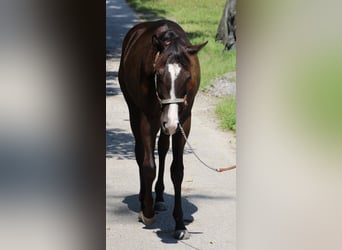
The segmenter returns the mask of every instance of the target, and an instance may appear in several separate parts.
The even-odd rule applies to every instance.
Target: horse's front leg
[[[139,215],[139,219],[146,225],[152,224],[154,221],[154,212],[152,192],[152,185],[156,175],[156,167],[154,157],[154,151],[156,135],[157,131],[157,127],[155,123],[148,120],[143,114],[140,126],[141,135],[141,139],[144,151],[142,165],[138,167],[140,167],[141,178],[143,179],[143,183],[145,188],[143,197],[142,201],[142,210]]]
[[[164,179],[165,158],[168,151],[170,142],[169,139],[169,135],[166,135],[161,131],[158,143],[159,167],[158,176],[158,177],[155,188],[156,193],[156,197],[155,210],[160,211],[164,211],[168,208],[167,207],[164,201],[163,195],[164,191],[164,182],[163,177]]]
[[[173,161],[171,165],[171,177],[174,187],[175,196],[174,199],[174,205],[173,216],[176,224],[174,237],[177,239],[188,239],[190,236],[184,224],[183,215],[181,195],[181,187],[183,179],[184,171],[183,159],[183,155],[185,140],[183,136],[179,130],[178,133],[174,134],[172,137]],[[190,131],[191,117],[190,117],[184,122],[183,126],[186,136],[188,136]]]

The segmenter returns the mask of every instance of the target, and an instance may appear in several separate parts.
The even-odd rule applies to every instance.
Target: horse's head
[[[154,35],[152,41],[157,52],[154,64],[155,80],[156,94],[162,107],[161,122],[162,131],[166,134],[173,135],[177,130],[180,119],[183,115],[190,112],[193,100],[199,85],[200,77],[199,66],[197,56],[197,54],[208,42],[198,45],[188,45],[183,38],[177,35],[177,33],[171,30],[167,30],[159,35]]]

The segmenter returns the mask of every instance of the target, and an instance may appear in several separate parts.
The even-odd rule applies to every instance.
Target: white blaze
[[[176,131],[179,122],[178,117],[178,104],[170,104],[168,112],[168,120],[166,124],[166,128],[170,129],[169,130],[170,135],[174,134]],[[171,80],[170,98],[174,99],[176,98],[175,91],[175,81],[177,78],[181,70],[180,66],[178,64],[174,63],[175,64],[168,64],[168,70],[170,74]]]

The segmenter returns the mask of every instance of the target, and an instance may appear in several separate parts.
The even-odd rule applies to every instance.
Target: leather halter
[[[185,103],[183,104],[187,105],[187,95],[184,96],[184,98],[179,98],[161,99],[160,97],[157,90],[157,75],[155,72],[154,76],[155,87],[156,93],[157,98],[161,105],[161,106],[170,104],[174,104]],[[155,70],[156,62],[159,56],[160,52],[158,51],[155,57],[154,64],[153,63],[154,72]]]

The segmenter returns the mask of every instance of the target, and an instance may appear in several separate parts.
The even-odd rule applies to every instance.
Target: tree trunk
[[[217,32],[215,39],[216,41],[220,41],[221,42],[225,45],[225,49],[229,50],[235,48],[236,40],[236,17],[235,19],[236,13],[236,0],[227,0],[221,19],[220,23],[218,27]]]

